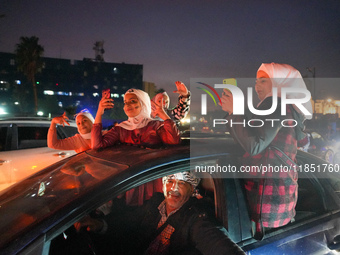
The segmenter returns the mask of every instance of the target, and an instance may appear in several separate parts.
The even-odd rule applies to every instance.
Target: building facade
[[[143,65],[136,64],[114,63],[110,63],[89,59],[77,60],[50,58],[43,58],[43,68],[36,75],[36,83],[38,94],[38,110],[44,113],[42,115],[57,115],[65,109],[72,108],[76,111],[86,108],[95,113],[101,97],[101,90],[110,88],[111,95],[115,102],[123,102],[123,95],[127,89],[132,88],[143,89]],[[33,92],[32,85],[22,73],[17,70],[15,58],[15,54],[9,53],[0,53],[0,113],[15,114],[34,114],[33,109]]]

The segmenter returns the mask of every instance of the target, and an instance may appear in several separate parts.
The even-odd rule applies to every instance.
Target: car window
[[[47,139],[48,127],[29,127],[25,126],[27,127],[18,127],[18,149],[38,148],[43,147],[47,147]]]
[[[63,127],[58,125],[57,127],[58,139],[62,139],[73,136],[78,133],[77,127],[69,126],[65,126]]]
[[[330,185],[335,192],[335,193],[340,199],[340,178],[331,178],[333,179],[329,179],[329,181]]]
[[[6,141],[7,131],[7,127],[0,127],[0,151],[4,151],[6,148]]]
[[[326,211],[325,205],[323,201],[323,196],[322,196],[324,192],[317,179],[311,178],[299,178],[298,183],[298,200],[296,206],[296,215],[294,219],[297,223],[298,222],[306,218],[310,218],[310,217],[319,215],[325,213]]]
[[[138,243],[133,240],[138,240],[136,233],[140,232],[137,227],[139,222],[144,221],[151,212],[145,209],[151,203],[157,200],[157,204],[164,200],[163,193],[159,190],[152,194],[152,198],[148,199],[142,206],[132,205],[127,204],[127,196],[125,191],[106,202],[83,218],[84,221],[88,216],[94,219],[98,219],[105,220],[108,225],[109,231],[101,234],[89,232],[84,228],[76,230],[75,227],[76,223],[61,234],[52,240],[50,247],[49,255],[58,254],[71,254],[70,251],[77,255],[81,251],[92,252],[100,254],[111,254],[107,252],[112,250],[114,254],[133,254],[126,251],[133,250]],[[207,211],[213,216],[214,214],[214,197],[210,190],[213,189],[213,180],[207,174],[206,178],[202,179],[199,186],[197,188],[201,196],[199,195],[200,205],[205,207]],[[141,186],[138,186],[134,189],[142,189],[153,186],[157,180],[162,180],[157,178],[156,180],[146,183]]]

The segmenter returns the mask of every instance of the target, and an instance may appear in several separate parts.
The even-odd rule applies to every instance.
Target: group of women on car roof
[[[102,132],[102,116],[105,109],[110,109],[114,107],[113,99],[104,94],[100,101],[95,119],[90,112],[85,109],[76,115],[76,122],[79,134],[68,138],[62,139],[57,139],[56,125],[63,125],[68,124],[68,118],[65,113],[61,116],[56,117],[52,119],[48,135],[48,146],[55,149],[74,150],[78,153],[92,148],[107,147],[119,142],[150,146],[163,143],[166,144],[178,144],[180,140],[179,132],[176,123],[181,119],[185,117],[189,110],[190,100],[190,93],[186,87],[182,82],[176,81],[177,90],[173,92],[179,93],[179,101],[177,106],[173,109],[169,111],[169,97],[165,92],[157,94],[151,101],[147,92],[137,89],[129,89],[124,96],[124,111],[128,119],[115,126],[107,132]]]
[[[56,124],[63,125],[68,124],[66,114],[52,119],[51,126],[48,133],[48,147],[56,149],[73,150],[80,152],[90,149],[95,149],[104,148],[119,143],[125,143],[150,147],[157,146],[163,144],[175,145],[180,143],[180,134],[176,122],[185,116],[188,111],[190,99],[190,94],[185,85],[181,82],[176,82],[177,89],[175,92],[179,93],[179,102],[176,108],[169,112],[173,119],[171,119],[167,112],[169,105],[169,98],[166,93],[160,93],[151,101],[149,95],[144,91],[137,89],[129,89],[124,96],[124,111],[128,119],[116,125],[108,131],[103,132],[102,119],[105,109],[110,109],[114,107],[114,103],[112,98],[104,92],[102,99],[100,101],[95,119],[88,111],[81,111],[76,117],[76,122],[79,133],[72,137],[64,139],[57,139]],[[140,187],[139,190],[132,189],[126,193],[126,202],[129,204],[136,204],[140,205],[152,196],[154,192],[160,192],[163,187],[160,179]],[[153,115],[156,119],[152,118]]]

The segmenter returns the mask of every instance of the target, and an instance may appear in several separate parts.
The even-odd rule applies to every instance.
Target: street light
[[[316,83],[315,81],[316,71],[315,67],[309,67],[305,68],[308,69],[306,70],[312,73],[313,81],[313,92],[314,104],[313,108],[315,109],[313,109],[314,115],[313,113],[313,118],[315,118],[315,114],[316,114],[315,110],[316,100]]]

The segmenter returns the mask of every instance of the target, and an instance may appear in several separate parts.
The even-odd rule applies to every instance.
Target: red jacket
[[[92,143],[92,149],[97,149],[107,147],[115,144],[119,142],[124,143],[143,145],[149,147],[153,147],[154,145],[167,144],[172,144],[172,145],[180,143],[180,138],[179,131],[174,121],[170,120],[160,121],[156,120],[148,122],[148,125],[142,128],[133,130],[127,130],[119,126],[114,127],[110,130],[103,136],[102,136],[101,132],[102,128],[102,124],[94,124],[92,130],[92,135],[91,139]]]

